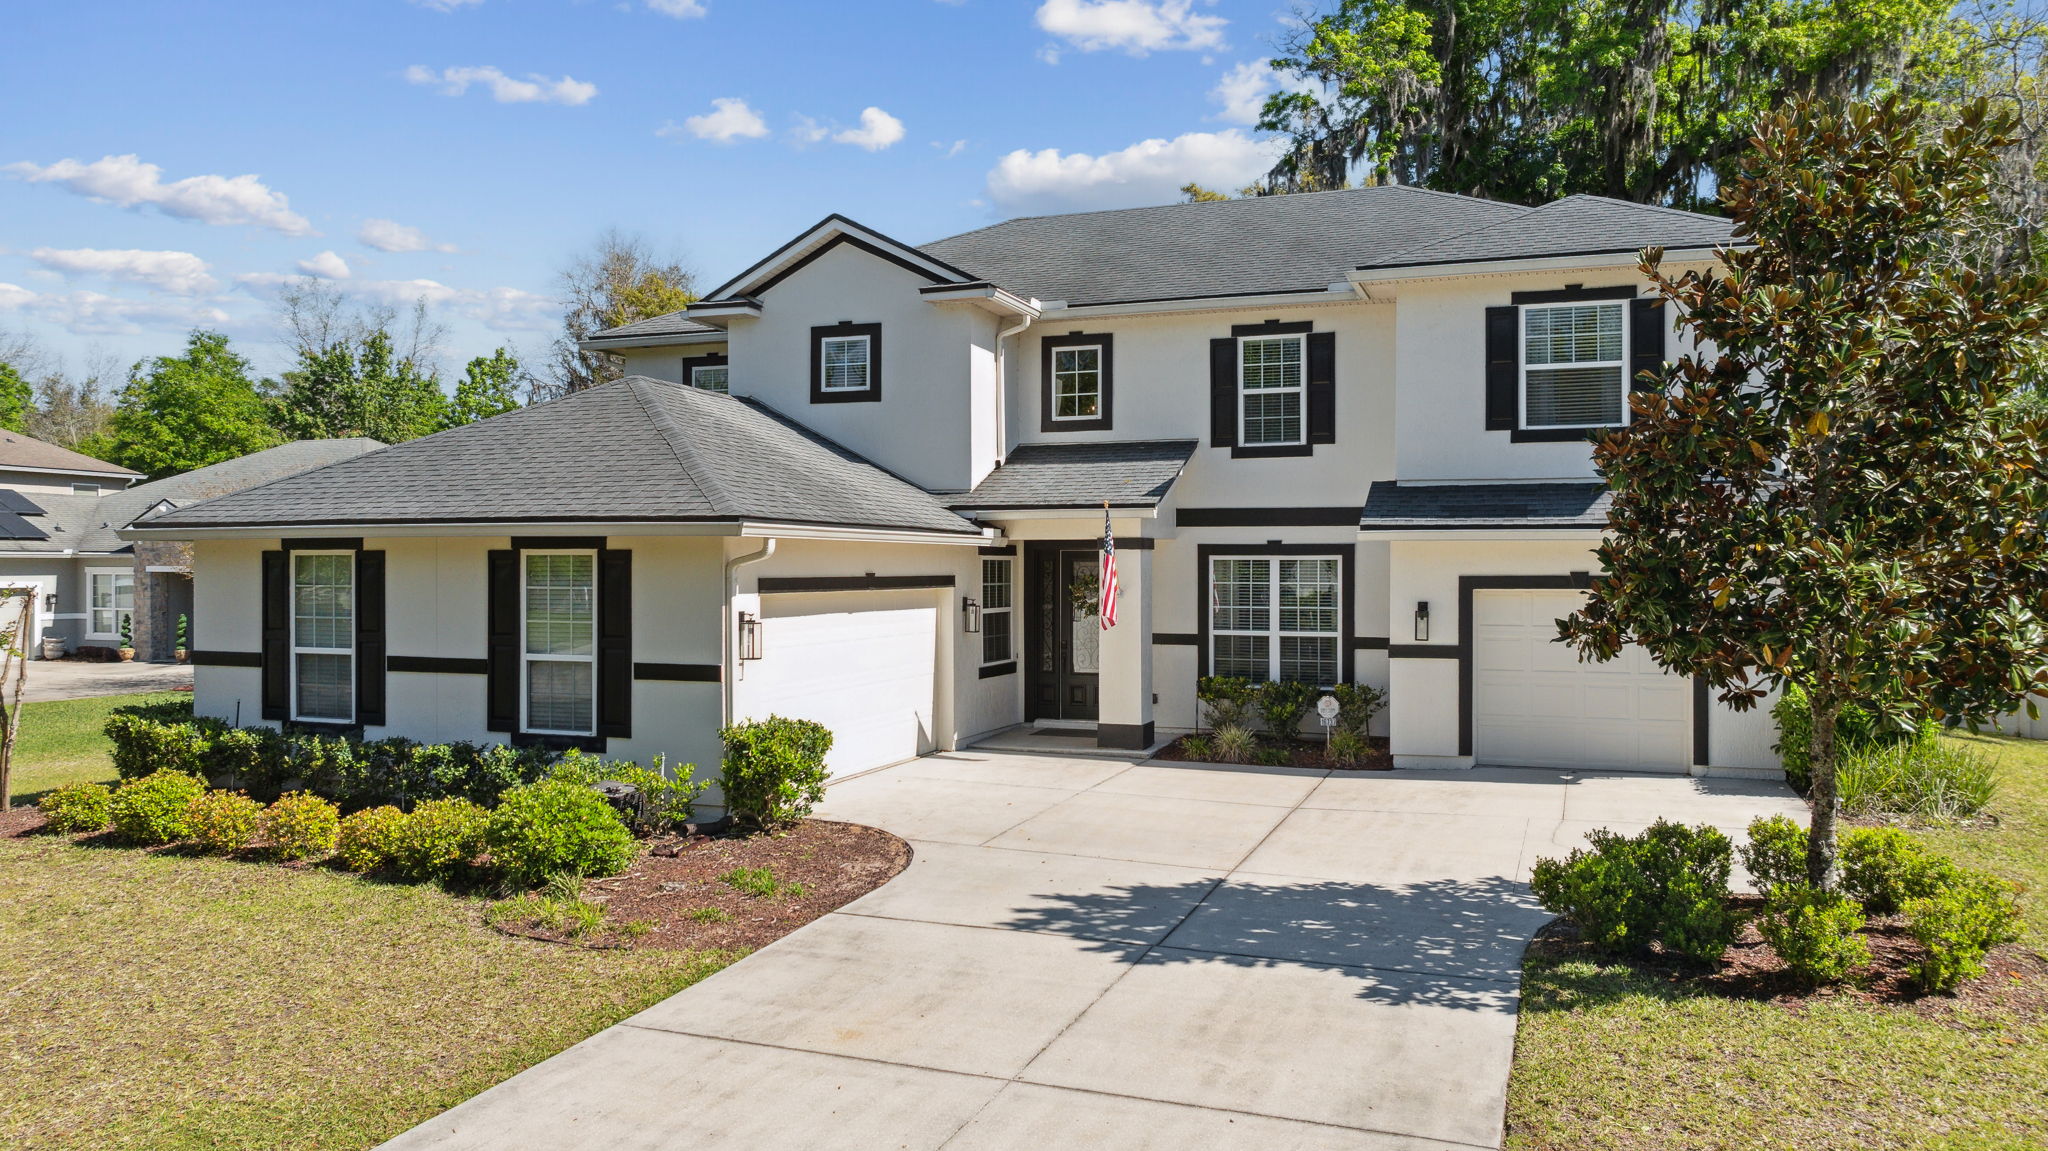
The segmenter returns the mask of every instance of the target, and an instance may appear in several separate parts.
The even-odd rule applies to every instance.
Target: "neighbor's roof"
[[[141,473],[40,440],[20,432],[0,429],[0,469],[29,469],[97,475],[135,477]]]
[[[951,498],[953,508],[981,510],[1100,507],[1105,501],[1117,508],[1155,507],[1166,495],[1198,445],[1196,440],[1021,444],[973,490]]]
[[[1528,208],[1400,185],[1383,185],[1349,190],[1021,218],[922,245],[921,250],[1022,295],[1080,305],[1234,295],[1324,291],[1356,267],[1387,255],[1525,214]]]
[[[147,522],[149,529],[398,524],[772,521],[903,530],[973,533],[980,530],[927,493],[757,403],[645,377],[628,378],[166,513]]]
[[[685,312],[678,311],[629,323],[600,331],[585,338],[585,342],[639,339],[653,337],[695,335],[710,333],[722,333],[721,329],[686,318]]]
[[[1576,255],[1633,253],[1645,247],[1709,248],[1732,241],[1733,221],[1723,218],[1590,195],[1576,195],[1534,208],[1517,210],[1517,214],[1478,228],[1394,251],[1359,264],[1363,270]]]
[[[1371,487],[1361,518],[1361,530],[1464,529],[1511,527],[1599,528],[1606,525],[1610,492],[1602,482],[1559,482],[1420,485],[1395,481],[1375,481]]]

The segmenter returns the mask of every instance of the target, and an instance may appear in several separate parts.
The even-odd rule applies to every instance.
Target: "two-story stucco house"
[[[1209,673],[1385,684],[1393,696],[1385,722],[1398,764],[1452,767],[1488,763],[1678,771],[1775,769],[1767,716],[1731,713],[1640,654],[1589,666],[1550,639],[1596,570],[1604,491],[1591,466],[1587,432],[1625,420],[1633,374],[1674,354],[1681,338],[1634,266],[1638,249],[1660,244],[1675,262],[1707,263],[1731,236],[1725,220],[1582,196],[1531,209],[1401,187],[1020,219],[915,247],[834,215],[797,236],[684,312],[608,330],[589,342],[624,359],[626,380],[164,514],[129,533],[196,540],[199,710],[234,720],[323,724],[421,738],[562,742],[713,766],[720,722],[772,712],[821,720],[835,731],[834,771],[860,771],[1026,723],[1092,730],[1100,746],[1139,749],[1197,725],[1196,678]],[[1087,607],[1108,503],[1123,587],[1117,627],[1103,631]]]

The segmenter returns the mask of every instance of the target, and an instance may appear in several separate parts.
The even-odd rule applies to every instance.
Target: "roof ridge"
[[[678,465],[695,485],[709,497],[713,507],[723,514],[737,514],[734,493],[726,486],[716,470],[700,458],[674,417],[664,404],[651,402],[646,386],[664,383],[649,377],[636,375],[623,378],[615,383],[631,385],[634,399],[648,416],[650,423],[669,447]],[[714,394],[695,389],[707,397]],[[679,392],[682,385],[674,385]]]
[[[1593,200],[1638,209],[1676,215],[1693,220],[1733,222],[1730,218],[1707,213],[1675,208],[1664,205],[1649,204],[1593,193],[1576,193],[1542,206],[1547,207],[1577,199]]]
[[[1393,252],[1363,267],[1385,266],[1399,260],[1423,253],[1442,245],[1498,227],[1504,227],[1524,220],[1547,205],[1531,207],[1503,201],[1482,200],[1481,202],[1520,209],[1515,213],[1465,229],[1438,236],[1424,243]],[[1480,198],[1459,196],[1459,199],[1476,200]],[[1449,193],[1437,193],[1443,195],[1457,195]]]
[[[1191,210],[1215,209],[1227,204],[1239,204],[1264,200],[1282,200],[1295,201],[1320,196],[1401,190],[1428,191],[1435,195],[1488,203],[1502,203],[1455,193],[1438,192],[1409,185],[1384,184],[1257,196],[1230,197],[1224,200],[1136,205],[1119,208],[1108,208],[1014,216],[963,232],[941,237],[916,246],[920,249],[1015,224],[1035,220],[1114,215],[1136,212],[1184,209]]]

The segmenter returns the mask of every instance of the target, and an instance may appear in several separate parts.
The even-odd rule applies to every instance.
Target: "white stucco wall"
[[[618,349],[615,353],[622,362],[624,374],[641,376],[681,383],[689,383],[683,376],[682,366],[685,360],[712,354],[728,354],[727,342],[721,341],[706,343],[695,343],[656,347]]]

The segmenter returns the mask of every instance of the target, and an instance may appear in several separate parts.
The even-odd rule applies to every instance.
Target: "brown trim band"
[[[1387,649],[1389,658],[1402,659],[1451,659],[1456,660],[1464,658],[1464,650],[1461,646],[1444,644],[1388,644]]]
[[[722,681],[722,669],[716,664],[634,663],[633,668],[633,678],[638,681],[687,682],[704,682],[717,683]]]
[[[364,540],[360,537],[330,537],[324,538],[313,537],[309,538],[288,538],[280,540],[280,549],[287,552],[294,551],[361,551],[364,547]]]
[[[1512,292],[1510,302],[1518,306],[1534,304],[1556,303],[1583,300],[1623,300],[1635,298],[1639,294],[1637,286],[1625,284],[1590,288],[1579,285],[1573,285],[1560,289]]]
[[[188,663],[197,666],[220,666],[262,668],[263,664],[262,652],[251,652],[198,649],[189,649],[187,655]]]
[[[1693,677],[1693,761],[1695,766],[1708,766],[1711,761],[1710,724],[1711,702],[1710,689],[1706,680],[1700,677]]]
[[[1097,746],[1105,749],[1128,750],[1145,750],[1151,746],[1154,736],[1154,725],[1150,720],[1142,724],[1116,724],[1098,723],[1096,728]]]
[[[949,574],[894,576],[763,577],[758,580],[757,589],[760,594],[900,590],[950,588],[955,586],[955,575]]]
[[[1155,646],[1199,646],[1201,642],[1200,636],[1193,633],[1153,633],[1152,642]]]
[[[1284,322],[1277,319],[1269,319],[1259,323],[1245,324],[1236,324],[1231,326],[1231,337],[1238,338],[1309,333],[1313,331],[1313,321]]]
[[[1361,520],[1362,507],[1264,507],[1228,508],[1195,507],[1179,508],[1176,514],[1176,526],[1183,527],[1342,526],[1356,528]]]
[[[387,657],[386,664],[387,671],[411,673],[439,674],[488,675],[489,661],[483,658],[437,657],[393,655]]]
[[[576,537],[572,536],[554,537],[526,537],[514,536],[510,538],[510,548],[517,551],[585,550],[604,550],[607,545],[607,537]]]
[[[982,556],[998,557],[1003,556],[1014,556],[1018,553],[1016,546],[1013,544],[1000,546],[985,546],[977,548],[977,553]]]
[[[1353,637],[1351,643],[1354,650],[1390,650],[1391,646],[1389,638],[1385,637]]]
[[[1015,674],[1018,666],[1016,660],[1010,660],[1002,663],[984,666],[979,669],[978,678],[983,679],[990,679]]]

